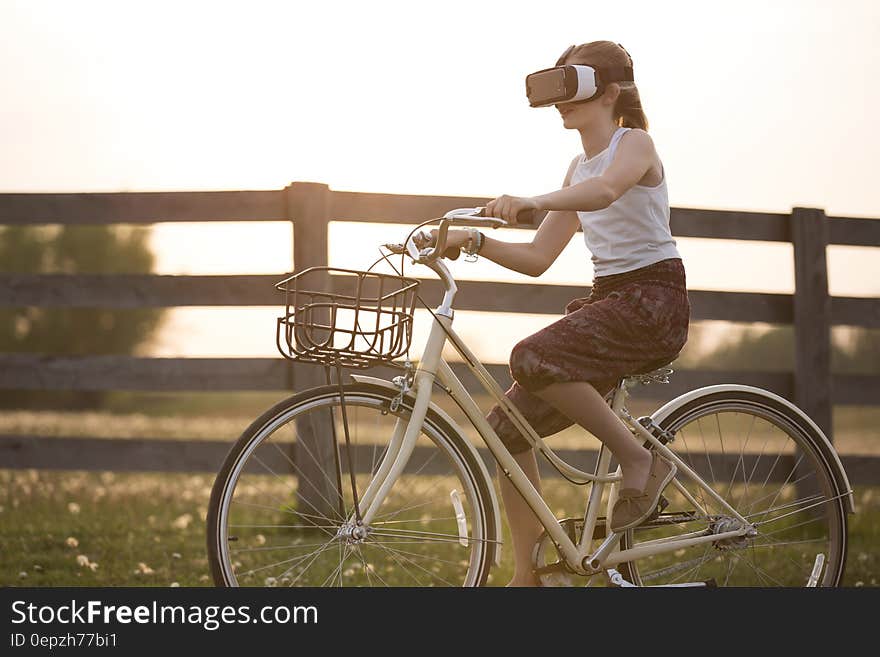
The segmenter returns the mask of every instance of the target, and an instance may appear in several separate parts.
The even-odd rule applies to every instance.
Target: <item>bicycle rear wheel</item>
[[[352,449],[349,463],[339,389],[336,385],[312,388],[279,403],[250,425],[228,455],[214,484],[208,515],[208,550],[215,584],[222,586],[473,586],[484,584],[495,554],[495,520],[488,486],[464,441],[438,414],[429,410],[407,468],[394,485],[374,521],[359,528],[349,521],[354,517],[353,469],[356,493],[360,499],[381,462],[396,422],[409,420],[412,399],[406,399],[392,412],[392,396],[387,389],[369,384],[344,385],[345,412]]]
[[[690,401],[668,414],[659,425],[676,436],[669,447],[750,523],[754,523],[758,532],[757,537],[730,539],[679,549],[620,565],[625,578],[640,585],[668,585],[703,581],[720,586],[805,586],[816,572],[819,586],[837,586],[842,581],[847,551],[847,495],[836,465],[814,429],[787,406],[769,396],[754,392],[735,390],[709,393]],[[626,533],[623,548],[688,532],[719,533],[736,529],[740,524],[688,478],[680,473],[677,478],[697,502],[695,506],[671,485],[663,493],[671,504],[660,518]]]

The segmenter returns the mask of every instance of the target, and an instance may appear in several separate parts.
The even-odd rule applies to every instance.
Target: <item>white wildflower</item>
[[[186,530],[193,519],[193,517],[190,513],[185,513],[177,518],[172,522],[172,527],[178,529]]]

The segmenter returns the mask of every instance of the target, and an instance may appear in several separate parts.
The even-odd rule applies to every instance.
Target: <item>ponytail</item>
[[[645,113],[642,107],[638,89],[634,86],[627,88],[622,88],[615,105],[614,112],[617,118],[619,127],[636,128],[648,131],[648,121]]]

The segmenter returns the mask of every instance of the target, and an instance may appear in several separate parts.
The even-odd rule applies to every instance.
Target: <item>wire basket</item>
[[[412,337],[413,316],[419,283],[417,279],[380,273],[321,266],[308,268],[277,283],[275,287],[284,293],[285,315],[277,319],[276,340],[279,351],[284,357],[292,360],[356,368],[365,368],[390,361],[408,352]]]

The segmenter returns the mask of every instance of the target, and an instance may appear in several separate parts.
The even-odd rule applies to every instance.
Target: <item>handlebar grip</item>
[[[526,224],[533,225],[535,224],[539,214],[539,210],[528,209],[520,211],[517,215],[516,220],[516,224]],[[486,217],[485,211],[485,207],[482,207],[476,216]]]
[[[456,260],[460,257],[461,249],[458,247],[447,248],[444,252],[443,257],[452,260]]]

